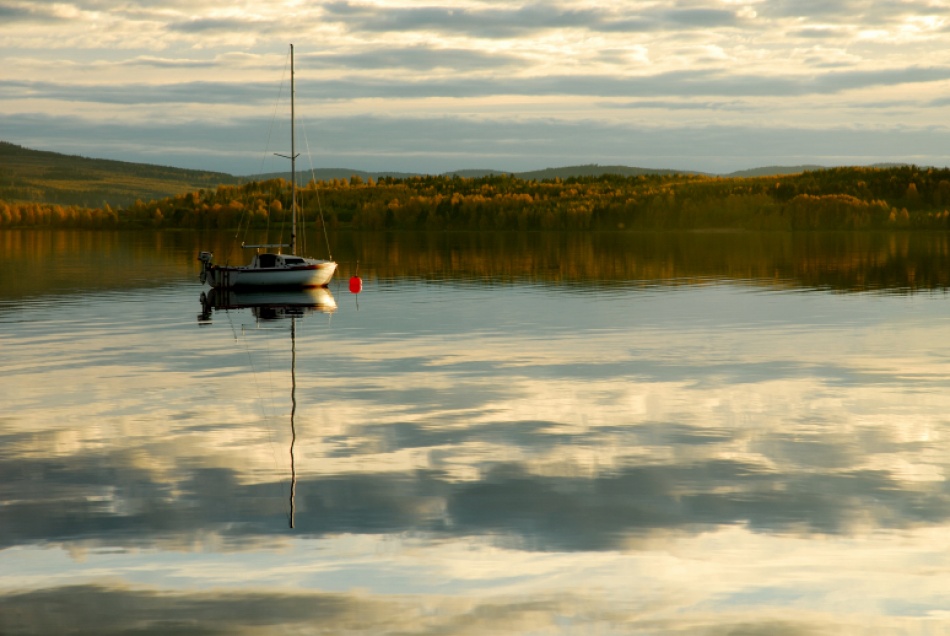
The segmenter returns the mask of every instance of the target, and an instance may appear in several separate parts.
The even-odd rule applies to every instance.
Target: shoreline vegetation
[[[332,236],[334,256],[342,269],[333,290],[345,289],[347,277],[358,271],[368,288],[400,279],[446,283],[501,285],[518,284],[572,286],[580,291],[701,285],[723,281],[768,289],[800,289],[810,291],[905,293],[930,292],[946,294],[950,287],[950,233],[920,231],[738,232],[499,232],[431,231],[375,232],[341,231]],[[44,228],[0,231],[0,297],[11,299],[42,293],[71,294],[85,289],[116,290],[162,285],[185,274],[197,283],[199,270],[195,256],[201,250],[211,250],[224,261],[243,262],[244,256],[231,231],[165,230],[98,230]],[[76,284],[76,267],[93,273]],[[50,263],[68,264],[65,269]]]
[[[891,167],[840,167],[773,176],[749,177],[720,177],[692,174],[603,175],[531,180],[504,174],[478,177],[426,176],[334,179],[311,182],[298,188],[302,217],[311,228],[320,227],[321,217],[329,229],[380,230],[465,230],[496,231],[571,230],[575,231],[678,230],[876,230],[893,229],[942,230],[950,228],[950,169],[899,166]],[[187,229],[262,229],[290,222],[290,182],[279,177],[265,180],[195,189],[178,195],[117,206],[86,207],[33,201],[0,200],[0,227],[4,228]]]

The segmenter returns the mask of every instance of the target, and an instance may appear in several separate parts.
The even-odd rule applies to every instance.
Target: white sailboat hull
[[[294,266],[271,267],[241,266],[225,266],[211,265],[204,270],[208,284],[213,288],[236,289],[297,288],[324,287],[328,285],[337,267],[336,262],[311,259],[304,259],[306,264]]]

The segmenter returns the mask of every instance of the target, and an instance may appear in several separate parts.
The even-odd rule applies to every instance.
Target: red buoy
[[[352,276],[349,281],[349,291],[354,294],[359,294],[362,290],[362,282],[361,278],[357,276]]]

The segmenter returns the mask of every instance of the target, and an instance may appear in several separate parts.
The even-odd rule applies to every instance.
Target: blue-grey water
[[[0,244],[0,633],[401,634],[929,634],[950,630],[950,335],[947,237],[633,237],[619,238],[346,236],[339,239],[341,271],[327,293],[274,298],[209,296],[197,279],[197,249],[224,238],[182,234],[5,232]],[[351,294],[347,280],[359,273],[362,293]]]

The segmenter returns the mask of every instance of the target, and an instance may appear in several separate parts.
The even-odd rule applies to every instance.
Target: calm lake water
[[[340,270],[328,293],[275,298],[202,297],[196,253],[211,246],[222,261],[231,237],[182,233],[7,232],[0,238],[0,633],[401,634],[933,634],[950,629],[950,237],[918,234],[349,235],[331,237]],[[351,295],[346,283],[358,268],[364,291]]]

